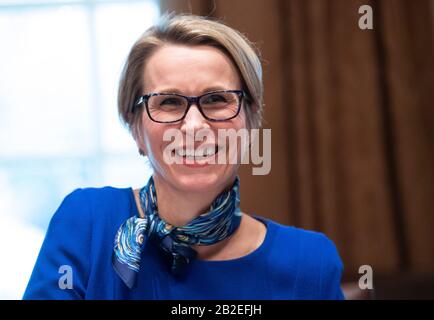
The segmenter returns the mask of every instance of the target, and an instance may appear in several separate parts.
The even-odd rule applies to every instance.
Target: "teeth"
[[[178,155],[184,157],[186,154],[184,149],[178,149],[177,152]]]
[[[210,148],[206,148],[204,151],[204,153],[205,155],[203,156],[207,157],[215,154],[216,149],[212,147],[208,147]]]
[[[177,155],[183,157],[208,157],[213,155],[217,152],[216,151],[215,147],[207,147],[209,148],[193,150],[194,149],[188,149],[186,150],[182,148],[176,150]]]

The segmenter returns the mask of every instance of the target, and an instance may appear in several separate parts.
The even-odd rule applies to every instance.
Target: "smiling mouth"
[[[206,147],[196,149],[196,150],[192,149],[180,148],[172,150],[172,155],[175,156],[175,155],[184,159],[192,161],[203,160],[208,159],[213,157],[218,153],[221,148],[217,145],[214,146]]]

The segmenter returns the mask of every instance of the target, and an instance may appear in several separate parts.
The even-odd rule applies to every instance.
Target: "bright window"
[[[0,248],[2,255],[0,266],[0,299],[21,299],[41,245],[49,220],[65,196],[76,188],[92,186],[141,187],[151,173],[149,166],[138,154],[134,141],[125,128],[119,122],[116,103],[118,81],[123,64],[131,46],[143,31],[155,22],[159,15],[158,3],[153,0],[138,1],[68,0],[60,1],[50,0],[0,1]]]

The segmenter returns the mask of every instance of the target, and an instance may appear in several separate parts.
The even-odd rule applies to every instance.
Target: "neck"
[[[223,190],[219,190],[194,193],[184,192],[175,188],[171,185],[164,181],[161,175],[155,174],[153,175],[157,196],[158,213],[161,218],[173,226],[184,226],[199,215],[208,211],[210,206],[215,199]]]

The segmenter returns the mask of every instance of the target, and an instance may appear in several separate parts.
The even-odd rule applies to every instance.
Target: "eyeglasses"
[[[199,96],[186,96],[174,93],[151,93],[139,97],[135,103],[134,108],[139,106],[145,103],[146,108],[148,115],[153,122],[164,123],[172,123],[177,122],[185,118],[192,104],[196,104],[203,117],[210,121],[226,121],[235,117],[239,114],[244,96],[244,92],[240,90],[223,90],[217,91],[209,92]]]

